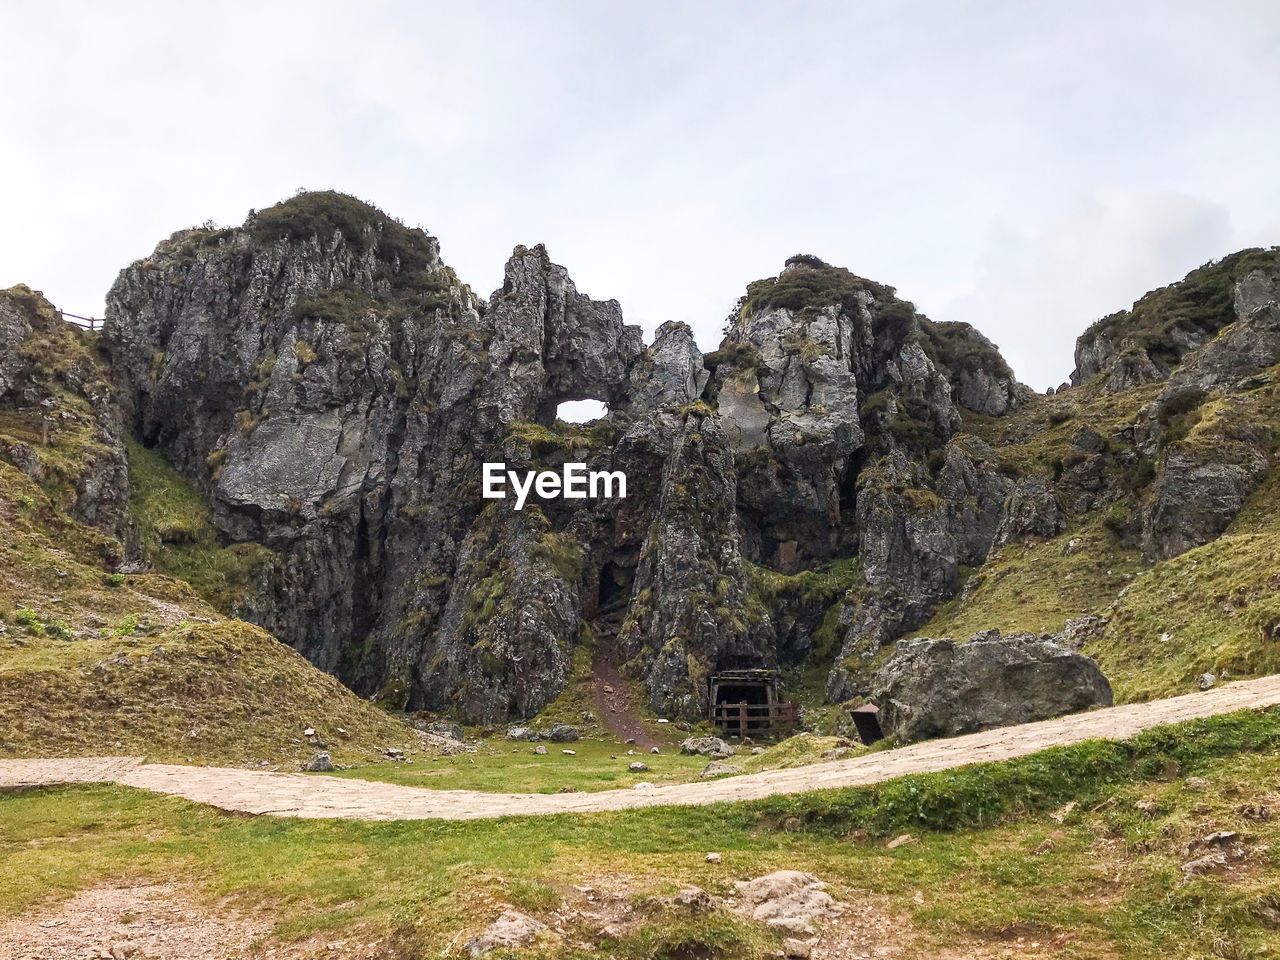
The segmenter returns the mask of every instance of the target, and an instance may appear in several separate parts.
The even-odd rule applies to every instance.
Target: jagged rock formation
[[[0,456],[43,486],[62,489],[61,508],[76,519],[96,527],[125,544],[130,538],[128,507],[129,488],[124,443],[125,428],[109,376],[84,335],[78,333],[42,295],[22,285],[0,292],[0,415],[5,417],[12,435],[4,440]],[[53,456],[41,456],[39,452],[51,446],[58,448]],[[115,564],[123,560],[123,552],[110,558]]]
[[[1250,313],[1267,300],[1268,276],[1274,278],[1277,256],[1274,250],[1248,249],[1197,269],[1180,282],[1152,292],[1137,301],[1130,310],[1113,314],[1092,325],[1077,341],[1071,384],[1076,387],[1099,377],[1103,389],[1114,392],[1166,379],[1189,355],[1211,341],[1223,329]]]
[[[1112,689],[1095,661],[1068,648],[1056,638],[1040,638],[1027,634],[1003,636],[992,630],[958,645],[952,638],[900,641],[893,656],[876,676],[871,697],[880,707],[880,720],[885,730],[904,742],[943,736],[954,736],[992,728],[1036,721],[1112,703]]]
[[[613,302],[587,298],[541,247],[515,249],[499,291],[482,301],[442,262],[436,240],[342,194],[302,194],[231,229],[182,231],[122,273],[110,296],[104,346],[126,388],[126,421],[207,492],[226,540],[262,543],[277,557],[238,609],[362,692],[397,706],[425,707],[484,722],[536,713],[565,686],[582,643],[610,652],[643,687],[653,710],[691,718],[705,715],[706,676],[717,668],[831,660],[826,692],[833,701],[868,692],[878,652],[972,590],[971,570],[1104,515],[1107,529],[1155,562],[1219,535],[1271,468],[1272,422],[1249,392],[1269,379],[1277,350],[1277,253],[1246,250],[1095,325],[1079,341],[1074,386],[1046,400],[1019,385],[993,345],[968,325],[930,322],[888,288],[806,255],[792,258],[778,277],[752,283],[729,320],[721,348],[703,357],[687,325],[664,323],[650,347]],[[484,461],[521,471],[578,462],[628,475],[627,499],[533,501],[523,510],[479,496]],[[558,403],[588,397],[608,402],[609,416],[586,427],[556,422]],[[1072,424],[1080,403],[1099,413]]]
[[[694,661],[710,670],[722,649],[746,642],[747,624],[717,621],[717,611],[739,608],[743,591],[731,522],[733,491],[728,450],[712,425],[678,407],[695,399],[706,376],[687,326],[669,325],[650,352],[614,303],[583,297],[542,248],[516,248],[500,291],[482,303],[440,261],[436,241],[346,197],[314,193],[258,214],[236,231],[186,231],[161,244],[152,257],[123,271],[109,298],[106,345],[131,385],[135,429],[209,491],[227,537],[267,544],[281,559],[263,602],[246,611],[325,669],[396,704],[458,710],[473,721],[532,714],[564,686],[571,655],[596,607],[602,568],[653,603],[637,605],[621,641],[662,709],[691,712],[700,707]],[[481,463],[504,460],[513,470],[576,458],[629,473],[632,497],[613,506],[558,504],[515,512],[505,503],[480,500]],[[559,401],[591,397],[608,401],[618,413],[596,433],[557,434],[553,416]],[[686,522],[707,509],[719,514],[700,529]],[[769,655],[747,642],[753,660]]]

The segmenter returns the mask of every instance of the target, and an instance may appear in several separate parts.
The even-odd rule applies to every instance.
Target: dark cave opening
[[[617,564],[611,561],[605,563],[601,570],[597,596],[597,615],[606,614],[625,609],[629,603],[634,576],[634,568]]]
[[[736,704],[745,703],[749,705],[760,705],[769,703],[769,693],[768,686],[764,683],[742,683],[740,684],[722,684],[717,686],[716,695],[716,704]]]
[[[856,510],[858,480],[866,459],[866,451],[859,449],[852,454],[846,464],[838,486],[838,500],[842,521],[851,519]]]

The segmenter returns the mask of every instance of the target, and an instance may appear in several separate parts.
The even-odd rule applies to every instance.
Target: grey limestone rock
[[[870,698],[880,707],[880,720],[886,731],[906,742],[965,733],[1045,719],[1098,706],[1109,706],[1113,700],[1110,685],[1095,661],[1056,642],[1025,634],[1001,636],[998,631],[989,631],[961,644],[949,639],[923,639],[899,642],[893,656],[876,676]]]

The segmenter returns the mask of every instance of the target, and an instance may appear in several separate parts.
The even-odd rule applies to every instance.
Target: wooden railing
[[[736,704],[718,703],[713,710],[713,720],[727,734],[740,736],[771,734],[793,728],[798,720],[798,711],[795,703],[785,702],[770,704],[750,704],[744,702]]]
[[[93,331],[100,330],[105,321],[100,318],[85,317],[64,311],[60,311],[61,316],[68,322],[83,329]]]

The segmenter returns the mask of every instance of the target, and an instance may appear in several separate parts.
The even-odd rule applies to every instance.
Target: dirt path
[[[1280,705],[1279,675],[1221,686],[1213,690],[1145,704],[1129,705],[945,740],[931,741],[841,761],[645,790],[618,790],[572,794],[503,794],[468,791],[437,791],[350,779],[222,768],[144,764],[125,758],[16,761],[0,761],[0,788],[68,783],[113,782],[238,812],[307,818],[340,818],[366,820],[479,819],[516,815],[583,813],[668,805],[699,805],[875,783],[911,773],[938,771],[980,762],[1006,760],[1052,747],[1094,739],[1124,740],[1149,727],[1246,709]]]
[[[662,745],[649,732],[632,702],[629,688],[622,676],[615,660],[608,655],[598,654],[593,662],[593,697],[598,717],[607,729],[622,742],[633,742],[639,747],[645,749]]]
[[[619,667],[622,658],[618,652],[616,640],[625,612],[623,607],[598,617],[591,623],[596,642],[592,666],[592,692],[597,715],[606,728],[622,742],[633,742],[643,750],[662,745],[650,732],[636,707],[632,686],[624,680]]]

